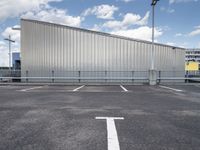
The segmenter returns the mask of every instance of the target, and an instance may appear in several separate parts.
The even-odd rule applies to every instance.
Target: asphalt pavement
[[[72,86],[30,86],[32,85],[24,86],[0,85],[0,150],[119,150],[200,150],[200,86],[197,84],[188,86],[172,86],[168,85],[158,86],[149,86],[145,85],[131,86],[126,85],[104,86],[86,86],[88,85]]]

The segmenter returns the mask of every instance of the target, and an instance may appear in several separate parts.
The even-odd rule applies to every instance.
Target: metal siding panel
[[[21,32],[22,36],[21,40],[22,60],[22,74],[25,75],[25,70],[29,70],[32,76],[40,75],[47,76],[47,75],[51,76],[51,71],[54,70],[55,72],[60,71],[60,72],[67,71],[98,71],[125,71],[148,70],[150,66],[151,47],[151,43],[147,43],[103,35],[98,34],[91,32],[84,31],[62,27],[55,25],[47,24],[49,25],[33,22],[23,21],[21,22],[22,30]],[[171,47],[160,45],[155,45],[156,65],[157,70],[173,70],[172,67],[177,70],[177,69],[184,70],[184,51],[178,48],[174,51]],[[129,75],[128,73],[123,75]]]

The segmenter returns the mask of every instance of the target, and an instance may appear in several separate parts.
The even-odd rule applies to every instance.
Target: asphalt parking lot
[[[142,85],[134,86],[126,85],[104,86],[88,86],[84,85],[78,86],[44,86],[30,85],[26,86],[0,85],[0,149],[3,150],[88,150],[200,150],[200,84],[195,85],[187,85],[177,86],[173,85],[153,86]]]

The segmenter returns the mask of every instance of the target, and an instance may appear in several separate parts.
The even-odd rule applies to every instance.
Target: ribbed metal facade
[[[79,72],[89,71],[85,76],[93,76],[92,73],[96,72],[104,74],[112,71],[115,75],[120,74],[119,76],[124,76],[122,72],[127,72],[136,71],[148,71],[150,67],[151,49],[151,43],[149,42],[138,40],[97,32],[87,30],[49,23],[31,20],[22,19],[21,22],[21,44],[22,72],[22,76],[26,76],[27,71],[29,77],[51,77],[52,75],[57,77],[78,76]],[[170,46],[159,44],[155,44],[155,69],[163,71],[174,71],[172,70],[184,71],[185,50],[177,47],[175,48]]]

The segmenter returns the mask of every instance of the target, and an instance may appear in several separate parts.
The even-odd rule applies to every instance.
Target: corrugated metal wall
[[[106,75],[104,74],[109,72],[106,76],[113,76],[112,73],[116,76],[131,76],[131,71],[148,71],[150,67],[151,49],[151,43],[143,41],[135,40],[111,35],[98,32],[95,32],[59,25],[30,20],[21,20],[21,42],[22,72],[22,76],[26,76],[26,71],[28,71],[28,77],[51,77],[53,72],[54,76],[60,77],[75,76],[73,77],[79,76],[78,71],[89,71],[83,76],[94,76],[95,71],[98,77]],[[184,71],[185,52],[184,49],[176,48],[160,44],[156,44],[155,47],[156,58],[155,63],[157,70],[170,71],[177,70]],[[113,72],[115,71],[121,71],[119,72]]]

